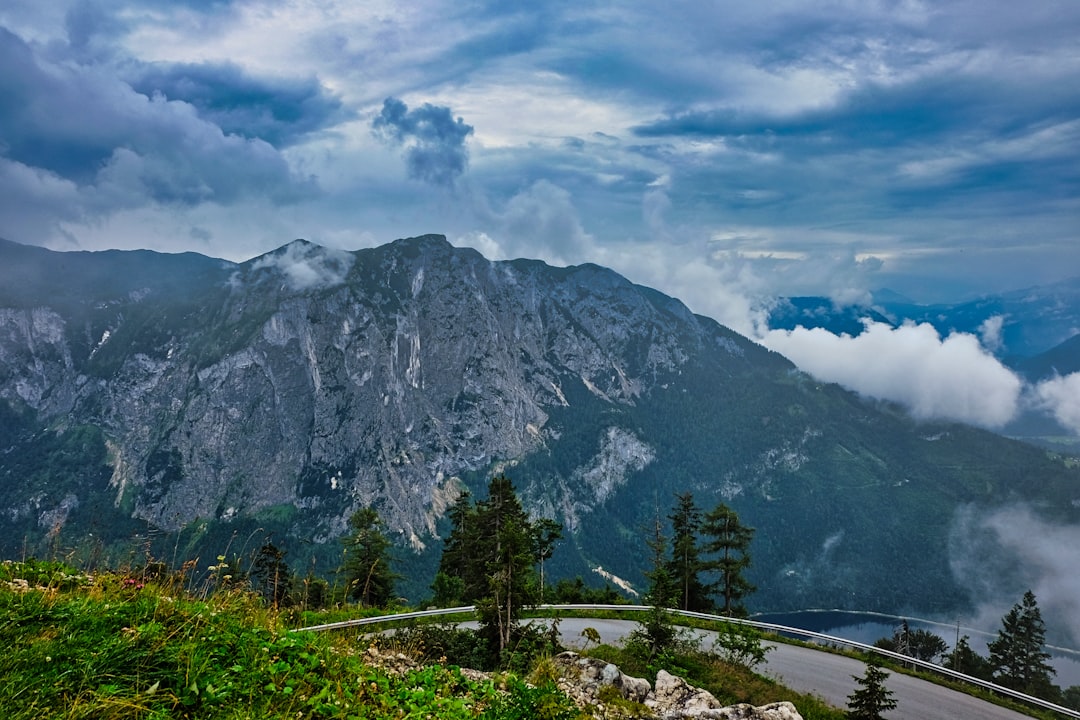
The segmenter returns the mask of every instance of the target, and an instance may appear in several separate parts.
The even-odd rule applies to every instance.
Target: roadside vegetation
[[[205,569],[190,561],[175,569],[148,557],[121,569],[84,571],[59,561],[4,561],[0,566],[0,701],[8,718],[385,718],[394,717],[574,719],[585,716],[557,687],[551,659],[562,650],[557,617],[538,624],[527,619],[540,602],[617,604],[622,598],[612,587],[590,588],[580,578],[547,584],[542,570],[562,529],[551,520],[531,518],[523,509],[508,478],[493,478],[484,499],[462,496],[449,512],[451,525],[429,603],[450,607],[476,605],[476,615],[478,629],[464,629],[448,621],[393,624],[393,633],[357,637],[357,632],[294,632],[298,628],[398,610],[390,547],[378,515],[369,508],[354,513],[343,544],[342,565],[332,579],[294,573],[269,536],[249,554],[221,555]],[[725,505],[702,514],[689,493],[677,496],[670,520],[670,543],[658,514],[647,539],[649,587],[636,629],[622,647],[600,645],[597,632],[583,632],[578,651],[618,665],[624,673],[654,681],[661,668],[709,692],[726,704],[791,701],[806,720],[834,720],[847,715],[816,697],[798,694],[754,672],[770,649],[758,630],[722,619],[705,622],[716,638],[705,648],[699,636],[676,622],[670,607],[741,617],[753,588],[744,578],[753,532]],[[975,667],[1012,688],[1070,698],[1050,683],[1043,642],[1044,627],[1032,593],[1007,616],[989,659],[978,658],[965,643],[949,659],[958,667]],[[926,659],[947,657],[943,640],[905,627],[881,646]],[[892,702],[882,674],[857,679],[866,692],[851,696],[848,710],[869,718]],[[389,668],[376,660],[401,655],[409,665]]]
[[[369,718],[414,717],[509,719],[544,718],[572,720],[582,715],[551,683],[529,686],[512,674],[484,680],[469,679],[456,667],[427,666],[398,674],[369,663],[355,636],[290,632],[291,610],[275,609],[252,591],[215,586],[210,593],[190,593],[184,574],[160,574],[151,567],[86,575],[62,563],[29,561],[0,564],[0,697],[5,717],[13,720],[49,718]]]

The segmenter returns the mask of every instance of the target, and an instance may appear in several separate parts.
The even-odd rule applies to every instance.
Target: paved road
[[[846,707],[848,695],[857,687],[852,675],[863,676],[865,664],[855,659],[798,646],[779,644],[767,656],[767,663],[757,671],[774,678],[793,690],[817,695],[833,706]],[[892,672],[885,683],[899,703],[896,709],[886,714],[887,720],[1023,720],[1030,717],[920,679]],[[563,642],[568,647],[580,647],[583,642],[581,631],[588,626],[597,629],[604,643],[617,644],[633,630],[637,623],[622,620],[563,618],[559,626]]]

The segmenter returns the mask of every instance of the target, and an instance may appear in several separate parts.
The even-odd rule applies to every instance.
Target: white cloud
[[[702,243],[687,243],[664,245],[656,243],[633,243],[603,248],[600,262],[615,269],[635,282],[656,288],[683,301],[693,312],[705,315],[742,334],[752,336],[756,328],[762,326],[766,318],[761,304],[756,298],[761,296],[762,282],[752,261],[736,253],[710,253]]]
[[[1080,122],[1076,120],[1033,129],[1028,133],[1017,138],[987,140],[974,147],[944,155],[938,154],[928,159],[905,162],[899,168],[900,175],[916,180],[941,181],[953,178],[962,173],[981,166],[1005,163],[1049,159],[1060,156],[1080,142]]]
[[[1028,588],[1034,592],[1047,625],[1049,639],[1062,643],[1062,637],[1074,645],[1080,641],[1080,575],[1076,571],[1080,558],[1080,526],[1054,523],[1039,517],[1027,505],[983,511],[968,507],[961,509],[955,519],[950,538],[950,561],[954,576],[960,584],[968,588],[972,599],[978,603],[976,615],[970,624],[990,630],[1000,629],[1000,619]],[[1010,588],[1002,583],[1009,576],[1014,586]]]
[[[1040,405],[1051,412],[1060,423],[1080,437],[1080,371],[1061,377],[1057,377],[1038,383],[1035,388],[1035,395]]]
[[[277,251],[260,259],[253,264],[253,269],[274,268],[284,274],[291,287],[296,290],[303,290],[321,287],[329,287],[343,283],[356,257],[350,253],[326,248],[297,240],[285,247],[283,251]]]
[[[486,258],[492,260],[507,259],[507,255],[499,243],[486,233],[482,232],[472,232],[457,237],[453,239],[453,244],[460,247],[470,247],[478,251]]]
[[[751,305],[743,295],[827,295],[839,304],[864,304],[868,288],[889,287],[925,302],[1058,280],[1076,265],[1075,196],[1068,192],[1080,128],[1074,111],[1076,3],[1054,0],[1048,12],[1031,13],[999,0],[930,8],[925,4],[746,4],[604,5],[351,2],[118,2],[9,0],[0,7],[0,25],[13,32],[1,81],[12,100],[0,111],[5,159],[48,174],[0,187],[34,202],[0,201],[0,229],[30,242],[200,251],[233,257],[264,252],[292,237],[389,239],[424,232],[488,239],[511,255],[537,256],[555,262],[600,262],[679,297],[694,308],[746,332]],[[450,107],[470,125],[468,192],[492,198],[494,214],[467,207],[465,194],[432,196],[431,188],[405,181],[397,154],[373,141],[368,122],[386,97]],[[240,82],[209,105],[175,92],[162,99],[136,80],[169,75],[183,64],[188,74],[233,68]],[[255,90],[300,87],[342,104],[315,133]],[[742,242],[711,256],[701,243],[716,228],[754,229]],[[300,128],[285,151],[260,131]],[[666,119],[670,136],[641,132]]]
[[[764,345],[786,356],[802,369],[821,380],[838,383],[861,394],[902,403],[918,418],[946,418],[988,427],[1000,427],[1011,419],[1017,411],[1022,385],[1021,380],[983,348],[975,336],[963,333],[954,333],[943,339],[930,324],[907,324],[895,329],[883,323],[867,322],[865,331],[856,337],[833,334],[823,329],[771,330],[759,338]]]
[[[983,346],[992,351],[999,351],[1003,346],[1003,338],[1002,334],[1005,318],[1003,315],[996,315],[988,318],[981,323],[979,330],[979,336]]]
[[[470,238],[484,239],[478,249],[496,251],[493,259],[525,257],[542,259],[553,265],[566,265],[587,261],[595,248],[592,238],[584,229],[569,192],[546,180],[540,180],[510,198],[501,211],[494,211],[487,207],[487,198],[478,198],[478,212],[483,215],[483,222],[491,228],[491,233],[476,233],[465,236],[462,241],[471,245]]]

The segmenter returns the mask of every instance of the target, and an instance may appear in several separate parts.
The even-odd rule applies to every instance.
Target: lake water
[[[809,610],[800,612],[763,614],[752,616],[754,620],[815,632],[870,645],[882,638],[891,638],[895,630],[906,619],[911,629],[922,629],[936,634],[944,639],[950,649],[954,646],[957,636],[957,625],[922,619],[876,613],[830,610]],[[1051,663],[1058,674],[1051,679],[1063,688],[1075,685],[1080,686],[1080,651],[1048,646],[1047,651],[1052,654]],[[960,626],[959,636],[968,635],[971,647],[984,657],[988,654],[986,643],[996,637],[997,630],[989,631]]]

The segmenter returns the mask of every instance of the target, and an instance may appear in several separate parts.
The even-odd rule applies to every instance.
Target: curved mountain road
[[[767,662],[756,670],[797,691],[817,695],[836,707],[846,707],[848,695],[857,687],[853,676],[864,674],[866,664],[853,658],[794,645],[776,644],[767,656]],[[891,720],[956,720],[960,718],[977,718],[981,720],[1023,720],[1031,717],[921,679],[891,672],[885,684],[893,693],[899,705],[885,716]],[[631,620],[562,618],[559,625],[560,634],[566,647],[581,647],[583,640],[581,633],[587,626],[597,630],[605,644],[619,644],[637,625]],[[708,633],[702,631],[706,648],[709,643]]]
[[[848,697],[857,686],[854,677],[864,675],[866,664],[853,658],[807,647],[778,643],[768,643],[773,649],[767,654],[765,663],[756,670],[796,691],[816,695],[835,707],[846,707]],[[899,705],[887,714],[888,720],[956,720],[962,718],[977,718],[981,720],[1021,720],[1032,717],[919,678],[890,672],[885,684]],[[602,643],[618,645],[638,626],[633,620],[563,617],[559,621],[560,640],[569,648],[581,647],[585,642],[581,632],[586,628],[596,629]],[[390,619],[404,620],[473,611],[472,606],[411,612],[395,616],[372,617],[301,628],[296,631],[318,631],[377,624]],[[695,629],[705,649],[709,647],[716,633]],[[555,609],[611,609],[607,606],[546,606]],[[1058,707],[1065,716],[1080,717],[1080,713]],[[464,627],[476,627],[476,620],[458,623]],[[535,619],[531,622],[550,623],[551,619]]]

